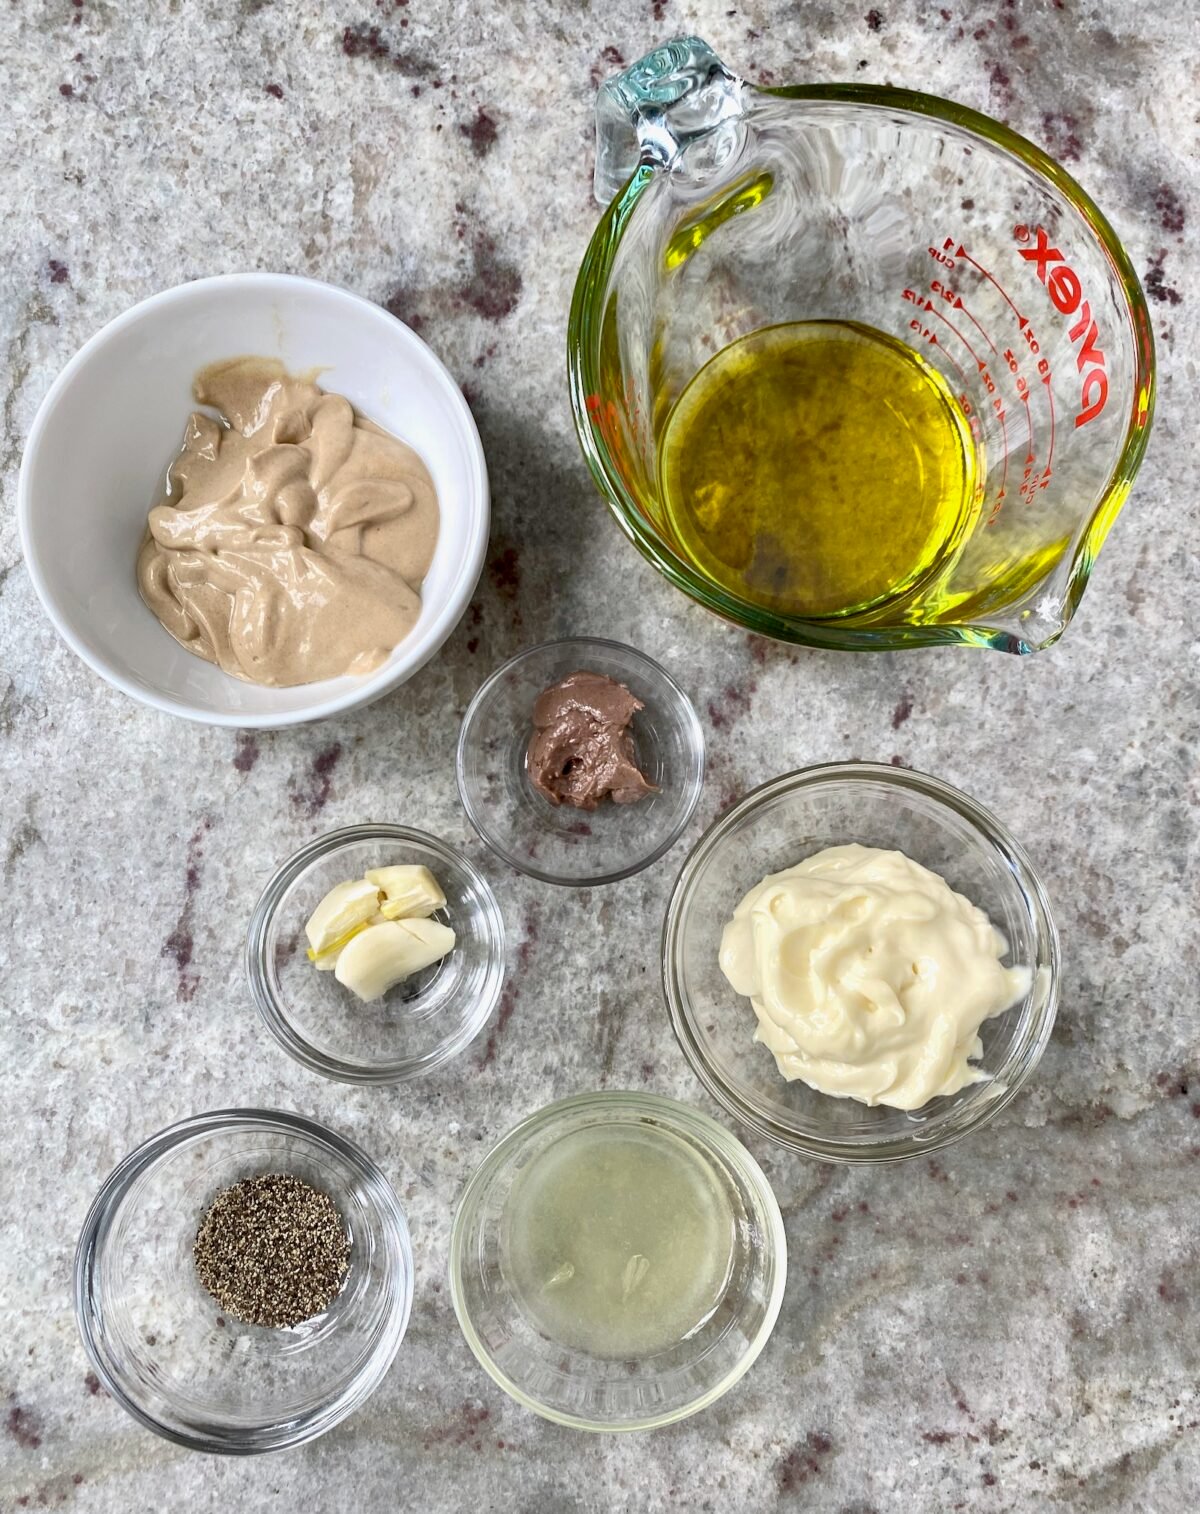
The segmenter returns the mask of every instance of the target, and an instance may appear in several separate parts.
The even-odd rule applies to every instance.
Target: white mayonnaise
[[[902,854],[853,844],[827,849],[759,883],[741,901],[723,932],[719,965],[735,991],[750,998],[758,1020],[756,1038],[772,1051],[782,1075],[830,1095],[910,1110],[987,1077],[969,1062],[981,1054],[979,1025],[1019,1001],[1031,985],[1029,968],[1001,966],[1008,944],[981,909],[951,889],[942,877]]]

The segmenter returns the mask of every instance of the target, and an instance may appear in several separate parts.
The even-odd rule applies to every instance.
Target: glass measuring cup
[[[948,101],[902,90],[855,85],[757,89],[733,75],[697,37],[666,43],[602,86],[597,103],[596,198],[607,206],[578,274],[569,323],[569,375],[576,426],[590,470],[623,530],[667,578],[707,608],[751,630],[786,641],[859,650],[963,642],[1022,653],[1049,646],[1067,625],[1143,455],[1152,414],[1154,359],[1149,315],[1135,272],[1107,221],[1078,184],[1041,150],[995,121]],[[754,330],[802,320],[854,323],[903,342],[943,379],[971,429],[977,464],[975,509],[953,553],[905,593],[848,613],[805,616],[745,599],[697,565],[672,526],[658,478],[658,448],[673,405],[712,355]]]

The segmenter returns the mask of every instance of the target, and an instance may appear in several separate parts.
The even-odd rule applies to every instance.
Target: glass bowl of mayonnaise
[[[746,796],[712,825],[685,862],[668,907],[663,942],[663,982],[672,1024],[689,1063],[709,1092],[744,1125],[792,1149],[833,1162],[883,1162],[928,1153],[967,1135],[1006,1106],[1037,1065],[1050,1036],[1057,1003],[1060,946],[1044,888],[1024,850],[995,818],[958,790],[930,776],[877,764],[847,763],[808,768],[774,779]]]

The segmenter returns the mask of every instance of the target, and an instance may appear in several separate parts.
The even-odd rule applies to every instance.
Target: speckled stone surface
[[[0,524],[0,985],[4,1098],[0,1102],[0,1508],[195,1509],[663,1510],[1191,1510],[1200,1484],[1200,964],[1196,936],[1200,725],[1195,433],[1197,161],[1195,18],[1185,0],[1135,7],[1108,0],[899,6],[726,0],[486,5],[459,0],[20,0],[0,10],[3,472]],[[749,78],[889,81],[943,93],[1003,117],[1068,162],[1121,232],[1149,293],[1161,366],[1157,424],[1147,460],[1074,624],[1059,647],[1030,661],[967,651],[853,658],[757,645],[692,608],[623,543],[584,473],[567,413],[563,351],[568,294],[591,227],[591,104],[597,79],[664,37],[694,29]],[[797,1160],[755,1142],[785,1214],[792,1264],[782,1320],[756,1369],[717,1408],[652,1437],[593,1439],[548,1425],[510,1403],[479,1369],[457,1330],[444,1282],[451,1206],[484,1149],[518,1118],[554,1097],[600,1086],[650,1088],[706,1104],[673,1042],[657,985],[658,922],[684,848],[626,886],[564,893],[504,876],[470,832],[455,795],[451,751],[463,707],[484,674],[522,644],[565,631],[606,633],[650,649],[680,675],[705,715],[712,770],[690,841],[731,797],[786,767],[861,754],[929,769],[973,791],[1025,838],[1048,883],[1065,939],[1064,997],[1053,1042],[1030,1088],[990,1130],[932,1160],[854,1172]],[[460,378],[476,412],[492,470],[496,520],[488,572],[447,651],[404,689],[356,717],[277,736],[242,736],[169,721],[110,691],[55,639],[20,562],[13,510],[21,441],[54,374],[83,340],[133,302],[185,278],[249,267],[305,272],[360,290],[416,325]],[[416,1302],[399,1361],[364,1411],[302,1452],[238,1462],[188,1455],[134,1426],[91,1378],[69,1306],[73,1243],[95,1187],[126,1150],[182,1114],[239,1103],[301,1109],[347,1133],[378,1159],[405,1199],[416,1249]],[[264,1039],[242,978],[241,933],[264,878],[280,857],[320,830],[368,818],[417,822],[462,846],[501,884],[512,968],[503,1017],[458,1064],[403,1092],[350,1090],[317,1080]]]

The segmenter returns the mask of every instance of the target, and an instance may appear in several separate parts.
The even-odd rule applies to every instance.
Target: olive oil
[[[717,353],[695,376],[671,410],[658,446],[659,492],[678,548],[705,576],[741,598],[777,612],[812,617],[850,616],[916,597],[953,562],[979,507],[979,467],[967,417],[940,375],[902,342],[865,325],[816,320],[758,329]]]
[[[643,1358],[669,1349],[701,1325],[721,1300],[731,1272],[736,1228],[729,1198],[711,1164],[684,1140],[658,1127],[596,1125],[573,1131],[534,1158],[515,1182],[508,1204],[507,1265],[510,1285],[543,1333],[564,1346],[611,1359]]]

